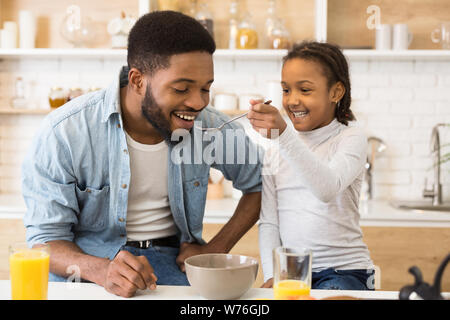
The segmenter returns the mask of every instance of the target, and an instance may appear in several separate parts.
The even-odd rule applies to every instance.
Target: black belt
[[[153,246],[162,246],[179,248],[180,242],[177,236],[171,236],[163,238],[152,239],[141,241],[127,241],[125,245],[133,247],[142,249],[146,249]]]

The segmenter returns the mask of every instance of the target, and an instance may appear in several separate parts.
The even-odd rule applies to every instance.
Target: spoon
[[[250,112],[247,112],[243,114],[235,117],[225,122],[219,126],[214,128],[204,128],[196,126],[196,128],[201,130],[204,132],[209,132],[217,130],[220,130],[227,124],[234,121],[247,115]],[[271,100],[267,100],[269,101],[265,101],[264,104],[268,105],[269,104],[273,101]]]

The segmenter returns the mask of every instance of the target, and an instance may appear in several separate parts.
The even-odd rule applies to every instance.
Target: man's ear
[[[344,84],[341,82],[339,81],[333,85],[330,91],[330,100],[336,102],[340,101],[343,97],[346,91]]]
[[[143,96],[144,96],[146,91],[146,82],[144,78],[144,74],[139,71],[139,70],[135,68],[131,68],[129,71],[128,76],[129,83],[128,84],[133,91],[137,94]]]

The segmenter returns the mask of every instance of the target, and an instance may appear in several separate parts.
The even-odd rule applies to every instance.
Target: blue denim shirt
[[[112,259],[127,239],[126,234],[127,207],[130,178],[130,163],[120,106],[120,86],[118,77],[108,88],[78,97],[48,115],[34,139],[22,166],[22,190],[27,209],[24,220],[28,245],[56,240],[72,241],[88,254]],[[248,136],[242,137],[246,150],[245,156],[235,145],[230,145],[225,134],[221,137],[224,151],[211,152],[211,141],[204,141],[199,130],[190,130],[181,142],[191,141],[196,143],[169,145],[168,182],[169,203],[180,241],[205,243],[201,237],[210,166],[220,170],[228,180],[233,180],[233,187],[241,190],[245,193],[261,191],[261,181],[262,151],[257,152],[257,161],[251,161],[249,154],[259,148],[249,140]],[[227,120],[227,116],[207,106],[196,119],[205,127],[217,126]],[[200,152],[217,156],[213,162],[198,156]],[[242,126],[234,122],[225,128],[232,129],[243,132]],[[177,161],[175,154],[179,158],[190,157],[193,161]],[[238,134],[235,140],[240,139]]]

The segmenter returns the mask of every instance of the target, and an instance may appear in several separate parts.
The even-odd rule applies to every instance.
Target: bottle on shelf
[[[230,10],[229,31],[229,36],[228,49],[236,49],[236,41],[238,29],[238,18],[239,20],[238,11],[238,4],[237,0],[235,0],[231,2],[230,6]]]
[[[51,88],[49,95],[49,102],[50,106],[52,109],[57,108],[61,106],[67,102],[68,98],[67,94],[62,87],[58,87],[56,86]]]
[[[247,11],[242,20],[239,24],[238,29],[236,40],[236,49],[258,49],[258,35],[255,27],[253,23],[251,18],[251,14]]]
[[[11,104],[13,108],[26,108],[27,106],[27,101],[25,97],[25,84],[22,77],[17,77],[15,83],[15,92],[14,96],[11,100]]]
[[[196,20],[201,23],[214,39],[214,23],[212,15],[208,7],[208,4],[204,0],[200,3],[199,8],[195,16]]]
[[[266,17],[265,26],[264,40],[263,38],[264,44],[264,48],[269,48],[271,47],[270,42],[270,37],[272,33],[276,19],[277,19],[276,12],[276,0],[268,0],[267,19]]]
[[[277,16],[276,5],[276,0],[269,0],[268,13],[265,25],[264,44],[264,48],[273,49],[289,49],[291,45],[290,33],[285,26],[283,20]]]
[[[78,87],[72,87],[69,91],[68,98],[67,96],[67,101],[73,100],[74,99],[79,96],[83,95],[83,93],[84,93],[82,89]]]
[[[281,19],[277,19],[272,30],[272,32],[269,39],[270,39],[270,48],[273,49],[289,49],[291,46],[291,39],[290,34],[286,27],[285,27],[283,22]]]

